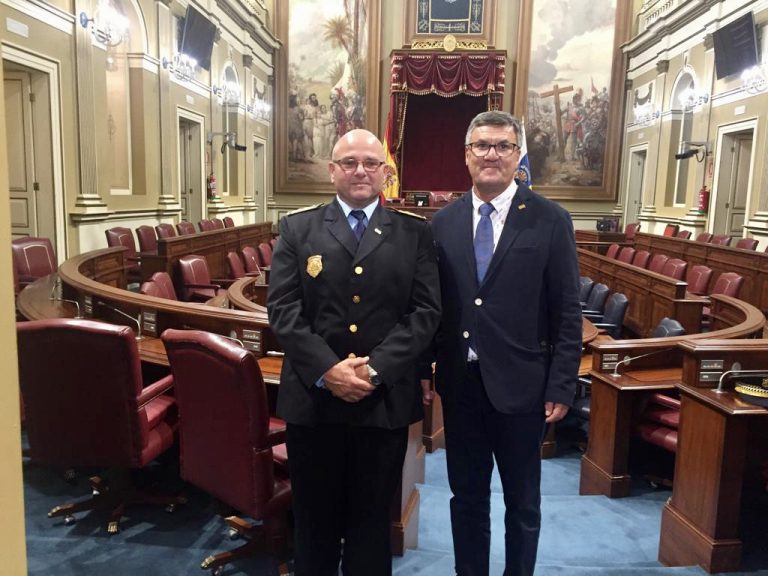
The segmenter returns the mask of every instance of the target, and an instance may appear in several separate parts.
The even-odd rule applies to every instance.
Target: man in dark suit
[[[422,418],[422,391],[418,382],[417,361],[432,340],[440,315],[439,283],[431,232],[424,218],[381,207],[378,196],[389,174],[381,143],[367,130],[352,130],[336,143],[328,170],[338,196],[331,204],[300,210],[281,219],[280,236],[272,261],[268,299],[269,321],[285,352],[278,398],[278,414],[287,421],[287,442],[295,522],[295,575],[336,576],[340,559],[345,576],[391,575],[390,532],[390,507],[400,479],[407,444],[408,426]]]
[[[581,350],[581,314],[578,299],[578,267],[573,229],[568,212],[514,180],[520,157],[518,121],[508,113],[492,111],[477,115],[469,126],[465,142],[465,161],[473,181],[473,189],[435,214],[431,225],[438,253],[443,314],[437,337],[436,385],[444,404],[448,475],[452,493],[451,512],[456,572],[461,576],[488,576],[490,537],[490,483],[495,457],[504,489],[506,576],[533,575],[540,527],[540,445],[546,423],[564,418],[574,396]]]

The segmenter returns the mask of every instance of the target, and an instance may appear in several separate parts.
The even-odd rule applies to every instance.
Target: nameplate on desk
[[[84,304],[84,312],[86,317],[92,317],[93,313],[93,303],[91,295],[85,295],[83,300]]]
[[[611,353],[609,354],[603,354],[601,358],[601,371],[612,371],[614,370],[619,359],[619,353]]]
[[[722,371],[724,368],[724,360],[701,360],[700,369],[703,371],[713,371],[718,370]]]
[[[156,321],[157,315],[155,311],[149,311],[145,310],[141,312],[142,324],[142,333],[148,334],[152,336],[157,337],[157,326]]]
[[[722,372],[709,372],[701,371],[699,374],[699,382],[719,382],[720,377],[722,376]]]
[[[261,331],[257,330],[244,329],[242,333],[242,340],[244,348],[254,352],[261,353]]]

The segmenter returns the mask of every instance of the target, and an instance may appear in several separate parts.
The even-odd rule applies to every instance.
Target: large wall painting
[[[379,58],[379,0],[282,0],[277,4],[279,36],[287,39],[281,53],[282,67],[278,79],[276,140],[278,173],[277,192],[327,192],[331,190],[328,173],[328,165],[333,147],[342,135],[355,128],[365,128],[377,133],[378,62]]]
[[[515,88],[515,114],[524,118],[532,180],[535,189],[551,197],[565,199],[613,199],[616,194],[618,151],[621,140],[618,128],[621,124],[622,82],[622,60],[619,45],[624,42],[628,29],[628,8],[623,1],[617,8],[617,0],[523,0],[521,8],[519,58]]]

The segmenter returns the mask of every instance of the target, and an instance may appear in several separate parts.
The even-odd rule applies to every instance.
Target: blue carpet
[[[180,486],[190,502],[170,514],[156,507],[131,508],[121,524],[121,533],[110,538],[103,529],[104,516],[97,514],[78,514],[78,523],[66,527],[61,519],[47,519],[46,512],[56,504],[81,497],[88,492],[87,474],[81,474],[73,486],[64,482],[60,474],[38,466],[25,465],[25,500],[29,574],[67,576],[137,576],[207,574],[198,568],[201,560],[211,553],[236,547],[238,542],[229,540],[226,527],[207,496],[186,485]],[[573,451],[542,463],[542,509],[543,523],[536,576],[651,576],[660,575],[701,576],[707,573],[699,567],[665,568],[656,561],[661,509],[670,492],[665,490],[656,491],[639,483],[628,498],[616,499],[594,496],[578,496],[580,453]],[[426,456],[426,483],[419,487],[421,494],[419,547],[394,560],[395,576],[445,576],[454,574],[449,512],[450,493],[446,476],[444,450]],[[756,514],[754,536],[745,539],[744,575],[768,574],[768,538],[763,515]],[[501,576],[504,568],[503,533],[503,501],[499,477],[494,473],[492,488],[492,519],[491,576]],[[273,559],[257,558],[228,565],[225,576],[264,576],[277,574]],[[151,469],[143,480],[163,484],[176,473],[173,466],[168,464]]]

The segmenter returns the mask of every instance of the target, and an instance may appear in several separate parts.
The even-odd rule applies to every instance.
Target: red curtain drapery
[[[446,98],[462,95],[479,97],[487,96],[487,110],[500,110],[504,90],[506,54],[501,51],[488,51],[465,53],[394,51],[391,57],[391,79],[390,110],[388,120],[388,147],[398,166],[404,168],[401,156],[409,96],[421,96],[433,94]],[[440,166],[425,166],[421,163],[419,170],[441,170]],[[421,144],[409,142],[409,148],[422,148]]]

